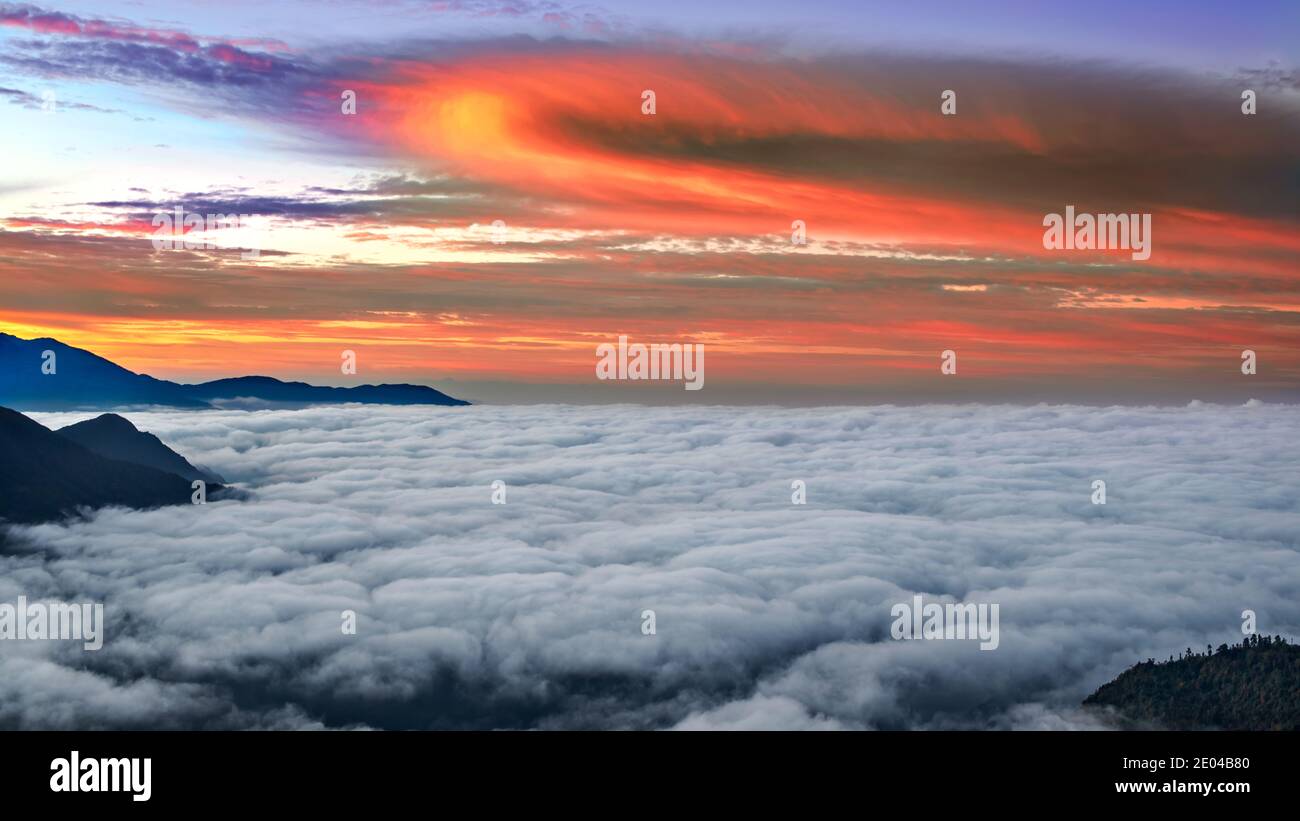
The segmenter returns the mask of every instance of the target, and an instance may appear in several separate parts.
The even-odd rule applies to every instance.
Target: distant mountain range
[[[53,520],[74,514],[80,509],[117,505],[143,509],[192,502],[192,480],[220,478],[195,467],[150,434],[139,432],[128,420],[110,414],[53,432],[19,412],[0,407],[0,521],[30,523]],[[229,490],[217,481],[207,484],[207,500],[220,499]]]
[[[27,340],[0,332],[0,406],[32,410],[48,410],[82,408],[99,409],[154,405],[182,408],[209,408],[224,401],[276,405],[305,405],[350,402],[372,404],[461,406],[470,404],[429,387],[409,384],[366,385],[348,388],[315,386],[299,382],[285,382],[266,376],[237,377],[192,385],[180,384],[135,373],[90,352],[49,338]]]
[[[1206,648],[1206,653],[1187,652],[1166,662],[1149,659],[1134,666],[1084,700],[1085,707],[1110,707],[1126,726],[1184,730],[1213,729],[1226,730],[1300,730],[1300,646],[1288,643],[1284,637],[1251,635],[1239,645],[1222,644],[1216,649]]]

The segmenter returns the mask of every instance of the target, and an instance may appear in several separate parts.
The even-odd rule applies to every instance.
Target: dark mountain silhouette
[[[391,404],[395,405],[428,404],[464,406],[471,403],[450,397],[432,388],[409,384],[366,385],[348,388],[315,386],[300,382],[285,382],[265,376],[250,376],[217,380],[187,387],[189,396],[205,400],[253,398],[269,402],[300,404],[354,402],[372,404]]]
[[[50,338],[26,340],[0,332],[0,404],[7,407],[53,409],[83,407],[113,407],[133,405],[157,405],[198,408],[207,407],[209,403],[187,396],[183,386],[134,373],[90,352],[69,346]],[[53,352],[54,373],[45,373],[42,367],[49,358],[45,351]]]
[[[197,468],[179,454],[167,447],[155,435],[140,431],[128,420],[115,414],[105,414],[95,418],[58,429],[56,433],[105,458],[147,466],[191,480],[199,479],[209,483],[221,483],[225,480],[210,471]]]
[[[79,508],[97,508],[112,505],[145,508],[191,503],[192,486],[190,480],[154,468],[105,458],[11,409],[0,407],[0,518],[10,522],[29,523],[52,520],[76,513]],[[208,489],[209,500],[223,487],[212,484]]]
[[[350,402],[373,404],[412,404],[454,406],[470,404],[429,387],[405,384],[391,385],[367,385],[349,388],[319,387],[299,382],[286,382],[263,376],[231,378],[193,385],[180,384],[132,372],[90,352],[47,338],[26,340],[0,332],[0,405],[23,409],[108,408],[153,405],[187,408],[209,408],[217,401],[237,399],[296,405]]]
[[[1207,646],[1205,654],[1194,654],[1190,648],[1178,658],[1161,663],[1151,659],[1137,664],[1084,700],[1084,705],[1113,707],[1126,723],[1176,729],[1264,730],[1300,730],[1300,646],[1288,643],[1283,637],[1248,636],[1241,645],[1221,645],[1215,651]]]

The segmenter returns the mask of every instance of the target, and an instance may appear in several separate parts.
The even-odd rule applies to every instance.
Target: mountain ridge
[[[27,340],[0,331],[0,405],[16,409],[37,410],[74,409],[105,409],[138,406],[160,406],[207,410],[226,400],[253,400],[290,405],[305,405],[347,402],[406,405],[465,406],[471,404],[426,386],[403,383],[346,387],[318,386],[296,381],[287,382],[268,376],[239,376],[192,384],[184,384],[135,373],[101,356],[48,337]],[[45,362],[52,361],[53,371],[46,373]]]
[[[75,514],[81,509],[120,506],[141,509],[192,503],[193,488],[190,480],[146,465],[106,458],[15,410],[0,406],[0,521],[28,524],[56,520]],[[217,483],[208,487],[209,498],[226,488]]]
[[[1300,730],[1300,702],[1294,695],[1300,691],[1300,647],[1281,637],[1250,635],[1239,645],[1222,644],[1214,649],[1207,646],[1205,654],[1191,651],[1161,663],[1151,658],[1128,669],[1084,700],[1085,708],[1110,708],[1125,726],[1153,726],[1177,730]]]
[[[168,447],[154,434],[139,430],[132,422],[117,414],[107,413],[100,416],[57,429],[55,433],[71,440],[104,458],[152,467],[192,481],[197,479],[212,484],[224,484],[224,479],[213,472],[195,466],[177,452]]]

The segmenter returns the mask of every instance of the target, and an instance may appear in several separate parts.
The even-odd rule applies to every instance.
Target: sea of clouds
[[[17,528],[0,563],[0,600],[104,601],[108,634],[102,651],[86,652],[78,642],[6,641],[0,648],[0,727],[13,728],[1037,728],[1106,726],[1107,718],[1080,710],[1082,698],[1135,662],[1241,639],[1241,611],[1255,610],[1261,632],[1300,635],[1300,443],[1295,406],[1252,404],[1177,408],[952,406],[801,409],[534,406],[443,408],[343,407],[266,411],[143,412],[127,414],[137,426],[251,491],[251,499],[146,511],[104,510],[82,521]],[[897,641],[890,639],[891,607],[919,593],[929,600],[998,603],[1001,644],[983,652],[976,641]],[[94,414],[32,414],[53,428]],[[1107,482],[1107,505],[1091,504],[1093,479]],[[807,505],[791,504],[793,480],[807,483]],[[342,634],[343,610],[358,613],[357,635]],[[493,481],[506,482],[506,505],[492,504]],[[641,632],[645,609],[656,611],[656,635]]]

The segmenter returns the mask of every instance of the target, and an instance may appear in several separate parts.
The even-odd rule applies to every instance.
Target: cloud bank
[[[1253,404],[1178,408],[964,407],[787,409],[579,407],[360,408],[131,414],[133,423],[253,491],[252,500],[145,512],[106,510],[82,522],[17,529],[0,561],[0,599],[103,600],[108,634],[103,650],[89,654],[62,642],[5,642],[0,648],[0,725],[7,728],[280,727],[483,728],[1019,728],[1104,726],[1104,718],[1079,711],[1081,698],[1136,661],[1239,638],[1241,610],[1256,610],[1261,632],[1300,634],[1300,483],[1294,406]],[[917,593],[936,601],[997,602],[1001,609],[1001,646],[982,653],[973,641],[891,641],[889,608]],[[1090,503],[1092,480],[1107,481],[1107,505]],[[791,505],[792,481],[807,483],[807,505]],[[342,634],[340,613],[358,613],[357,635]],[[78,421],[77,414],[40,414],[46,426]],[[641,613],[656,612],[656,635],[643,635]],[[491,504],[494,480],[506,482],[506,504]]]

